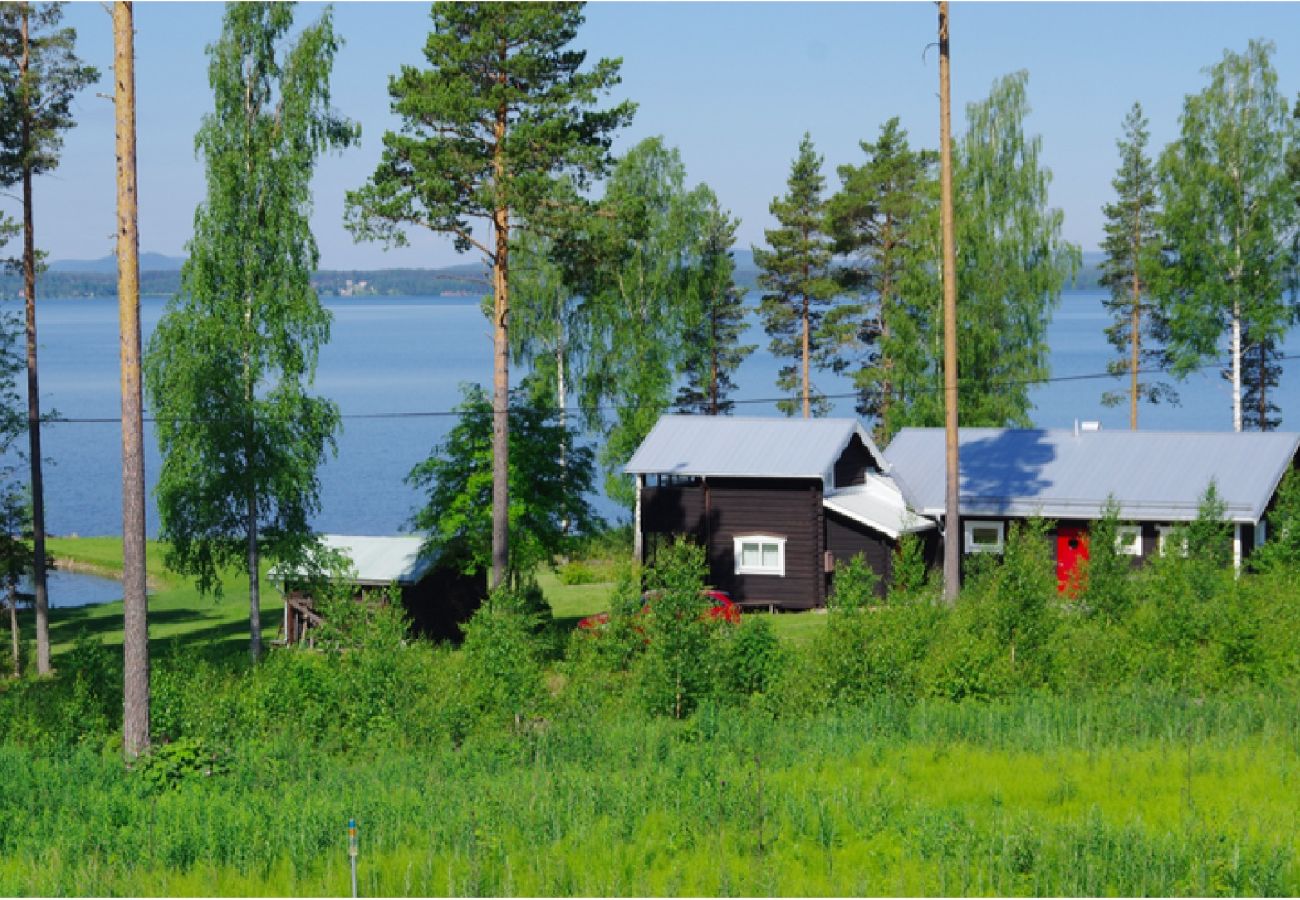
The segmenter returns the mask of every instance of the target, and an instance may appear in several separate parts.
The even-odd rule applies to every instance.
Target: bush
[[[655,595],[646,613],[638,616],[644,631],[646,647],[636,671],[645,704],[651,712],[684,718],[709,690],[712,680],[711,635],[717,624],[706,616],[710,604],[702,595],[707,575],[707,566],[703,549],[683,539],[679,539],[659,555],[658,565],[647,574]]]
[[[720,687],[726,696],[741,696],[765,693],[775,684],[783,663],[781,647],[767,617],[743,616],[739,628],[718,629],[718,638],[721,644]]]
[[[464,651],[466,684],[463,689],[473,697],[478,708],[487,715],[510,717],[517,725],[535,713],[543,695],[541,662],[545,648],[537,634],[542,624],[529,608],[528,592],[498,589],[479,609],[465,627]]]

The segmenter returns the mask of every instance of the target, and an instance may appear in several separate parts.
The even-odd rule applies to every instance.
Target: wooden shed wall
[[[826,522],[827,549],[836,563],[846,562],[860,553],[877,576],[876,595],[883,597],[892,578],[892,566],[895,544],[886,537],[853,520],[833,512],[828,512]],[[827,575],[828,590],[834,579]]]
[[[866,472],[879,470],[861,438],[855,433],[833,467],[834,487],[840,488],[865,484]]]

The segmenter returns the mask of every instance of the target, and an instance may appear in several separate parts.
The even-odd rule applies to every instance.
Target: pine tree
[[[770,350],[776,358],[794,360],[781,368],[776,386],[783,392],[798,393],[798,399],[781,400],[777,406],[789,416],[801,411],[804,418],[828,413],[831,404],[811,385],[811,369],[816,365],[829,365],[819,339],[821,319],[835,292],[835,284],[830,275],[831,247],[825,224],[824,178],[821,173],[822,157],[816,154],[810,135],[804,134],[787,183],[787,194],[774,199],[768,208],[778,221],[778,228],[764,231],[769,249],[754,248],[754,259],[760,270],[759,283],[765,292],[760,305],[760,315],[770,339]]]
[[[169,542],[168,565],[197,577],[200,590],[220,590],[222,568],[244,562],[250,597],[250,652],[255,660],[262,652],[258,561],[263,557],[299,560],[313,548],[309,519],[319,506],[318,466],[331,446],[340,417],[335,403],[309,394],[320,347],[329,339],[330,317],[310,284],[319,256],[309,225],[311,175],[319,154],[354,143],[357,129],[330,107],[329,78],[339,43],[328,10],[290,45],[282,45],[293,23],[292,6],[282,3],[232,3],[227,6],[221,36],[208,50],[215,109],[204,117],[196,141],[207,170],[207,197],[198,207],[180,294],[172,299],[150,340],[146,361],[146,384],[163,460],[156,490],[162,537]]]
[[[1140,371],[1146,365],[1165,367],[1169,358],[1162,345],[1168,326],[1146,293],[1159,264],[1160,242],[1157,227],[1158,211],[1154,165],[1146,152],[1148,138],[1147,123],[1139,103],[1135,103],[1124,121],[1124,135],[1117,143],[1122,163],[1112,183],[1117,200],[1102,207],[1106,220],[1101,283],[1110,288],[1111,296],[1104,302],[1113,319],[1105,334],[1120,356],[1107,366],[1114,375],[1128,374],[1129,391],[1104,393],[1103,402],[1110,407],[1129,400],[1131,430],[1138,427],[1138,402],[1179,402],[1173,386],[1161,381],[1142,381]]]
[[[612,133],[630,120],[635,106],[627,101],[605,110],[594,109],[597,98],[617,85],[620,60],[601,59],[584,72],[585,53],[570,47],[584,21],[581,3],[518,3],[438,2],[432,7],[433,28],[423,49],[429,68],[406,67],[389,82],[394,111],[403,119],[402,129],[384,134],[384,154],[369,184],[347,195],[349,226],[357,237],[406,244],[405,228],[416,226],[453,236],[457,251],[476,250],[493,270],[494,407],[493,585],[501,584],[508,570],[509,483],[510,246],[516,229],[552,231],[555,219],[570,220],[586,208],[578,189],[605,170]],[[488,229],[486,237],[474,231],[471,219]]]
[[[118,275],[122,427],[124,674],[123,742],[126,755],[133,758],[148,748],[150,740],[150,707],[147,604],[145,495],[139,280],[139,266],[133,4],[119,0],[113,5],[115,134],[117,151]]]
[[[720,208],[715,194],[705,186],[696,191],[700,198],[703,217],[698,247],[689,277],[687,304],[683,337],[683,358],[680,369],[686,381],[678,390],[675,406],[679,412],[709,415],[729,414],[735,408],[729,394],[735,390],[734,373],[756,347],[740,343],[745,327],[744,291],[734,283],[735,265],[732,250],[739,221]]]
[[[1281,424],[1281,410],[1276,400],[1282,373],[1282,354],[1275,338],[1269,334],[1255,340],[1248,334],[1245,342],[1247,349],[1242,364],[1242,403],[1243,426],[1246,430],[1263,431],[1276,430]],[[1223,373],[1226,380],[1229,374]]]
[[[850,372],[859,395],[857,412],[874,419],[876,440],[887,442],[906,418],[906,409],[927,365],[922,320],[929,311],[917,300],[938,293],[931,237],[933,215],[937,198],[937,153],[912,150],[896,116],[882,125],[876,143],[860,142],[867,159],[860,166],[846,165],[838,169],[843,186],[827,203],[828,223],[836,254],[849,261],[835,272],[840,289],[857,297],[855,302],[837,304],[823,317],[820,338],[833,358],[833,369]]]
[[[21,184],[23,215],[23,250],[20,265],[23,277],[26,318],[29,464],[33,527],[35,608],[38,674],[51,673],[46,574],[44,508],[36,318],[36,279],[38,264],[35,242],[33,178],[54,170],[58,165],[63,133],[75,125],[70,103],[80,90],[98,79],[98,70],[83,64],[74,52],[76,30],[61,27],[62,3],[13,2],[0,5],[0,126],[5,131],[0,141],[0,186],[8,188]]]
[[[1285,290],[1295,266],[1294,235],[1298,219],[1295,192],[1286,161],[1296,142],[1296,126],[1278,89],[1270,42],[1251,41],[1245,53],[1225,52],[1223,59],[1209,70],[1210,83],[1201,93],[1185,98],[1180,137],[1161,154],[1158,166],[1162,212],[1159,223],[1166,242],[1166,261],[1155,284],[1162,312],[1169,323],[1169,343],[1175,374],[1184,375],[1218,355],[1220,340],[1227,334],[1230,354],[1226,372],[1231,385],[1233,429],[1265,426],[1268,415],[1254,418],[1243,402],[1248,364],[1253,346],[1279,345],[1296,316]],[[1266,388],[1267,374],[1258,384]]]

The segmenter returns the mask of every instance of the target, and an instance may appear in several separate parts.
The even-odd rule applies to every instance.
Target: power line
[[[1007,379],[993,382],[989,385],[996,389],[1126,377],[1129,373],[1125,371],[1086,373],[1040,378]],[[388,420],[462,417],[465,411],[455,410],[370,412],[340,414],[341,420]],[[651,408],[651,404],[599,404],[592,406],[578,406],[566,408],[567,413],[590,414],[642,408]],[[43,424],[120,424],[121,417],[71,417],[51,416],[43,418]],[[756,405],[798,400],[798,394],[731,400],[732,405]],[[851,391],[817,395],[827,400],[857,399],[861,392]],[[1138,375],[1171,374],[1169,367],[1138,368]],[[912,393],[939,393],[944,389],[938,385],[922,385],[913,389]],[[1215,360],[1188,367],[1189,372],[1220,366],[1224,362]],[[1277,357],[1279,361],[1300,360],[1300,354],[1290,354]],[[144,416],[144,422],[155,423],[160,420],[153,416]],[[186,420],[216,422],[224,420],[215,419]],[[970,384],[972,380],[962,379],[959,383]],[[240,418],[228,421],[244,421]]]

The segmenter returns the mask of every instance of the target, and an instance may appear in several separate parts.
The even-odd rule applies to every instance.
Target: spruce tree
[[[333,402],[309,394],[320,347],[328,341],[330,320],[310,282],[320,257],[309,226],[311,174],[319,154],[354,143],[357,129],[330,107],[329,77],[339,45],[328,10],[289,45],[284,43],[293,24],[292,6],[282,3],[232,3],[227,6],[220,38],[207,49],[215,109],[203,118],[196,142],[206,167],[207,195],[197,210],[179,295],[172,299],[151,338],[145,362],[146,385],[163,461],[156,489],[162,538],[169,542],[168,565],[196,577],[201,590],[220,590],[222,568],[243,562],[249,588],[250,651],[254,659],[262,653],[259,566],[260,558],[301,559],[313,548],[309,519],[319,506],[317,468],[332,444],[340,413]]]
[[[580,189],[606,169],[612,133],[629,121],[635,106],[627,101],[604,110],[595,108],[597,99],[618,84],[619,60],[601,59],[584,72],[586,53],[571,47],[584,20],[581,3],[439,2],[431,10],[433,27],[423,50],[429,68],[406,67],[389,81],[394,112],[403,120],[401,130],[385,133],[383,157],[369,183],[347,196],[349,226],[357,237],[406,244],[405,228],[420,227],[452,236],[458,252],[477,251],[493,271],[494,392],[492,585],[500,584],[507,575],[509,512],[509,386],[510,246],[517,229],[553,231],[585,209]]]
[[[1108,372],[1129,376],[1128,392],[1106,392],[1102,402],[1111,407],[1128,399],[1131,429],[1137,430],[1139,401],[1177,403],[1179,397],[1170,383],[1142,380],[1140,371],[1145,365],[1164,367],[1169,359],[1161,344],[1168,330],[1162,315],[1148,297],[1149,286],[1159,266],[1161,245],[1157,224],[1158,209],[1154,166],[1146,151],[1148,139],[1147,124],[1140,104],[1134,103],[1124,122],[1124,136],[1117,142],[1121,163],[1112,184],[1117,198],[1102,208],[1106,219],[1101,283],[1110,289],[1110,297],[1104,302],[1113,319],[1105,334],[1120,357],[1108,363]]]
[[[779,370],[777,389],[799,397],[778,401],[778,407],[789,416],[801,411],[804,418],[828,413],[831,404],[811,385],[811,369],[816,365],[828,365],[819,336],[822,316],[835,295],[835,284],[830,274],[831,244],[825,225],[824,177],[821,173],[822,157],[816,154],[810,135],[805,133],[791,168],[786,195],[774,199],[768,208],[778,221],[778,228],[764,231],[768,249],[754,248],[754,259],[760,270],[759,285],[765,290],[759,309],[774,357],[792,361]]]
[[[823,318],[820,337],[837,371],[849,371],[859,395],[857,411],[873,419],[876,440],[886,443],[906,419],[906,409],[922,382],[928,359],[923,338],[927,309],[918,300],[938,293],[932,243],[932,220],[937,199],[936,152],[912,150],[897,116],[883,124],[877,141],[859,144],[867,158],[861,165],[840,166],[841,189],[827,201],[828,223],[836,254],[846,262],[835,271],[840,288],[857,299],[834,306]]]
[[[21,186],[23,250],[18,266],[22,271],[25,303],[27,355],[27,421],[34,552],[34,584],[38,674],[51,673],[45,545],[44,497],[41,444],[36,311],[36,278],[38,266],[34,219],[34,177],[53,171],[58,165],[63,133],[75,125],[70,104],[78,92],[98,79],[98,70],[81,62],[74,52],[76,34],[73,28],[60,27],[63,4],[17,2],[0,4],[0,129],[0,187]]]
[[[1230,352],[1225,374],[1231,385],[1233,430],[1265,427],[1269,415],[1258,416],[1260,393],[1253,413],[1243,401],[1249,365],[1264,367],[1253,376],[1262,389],[1267,387],[1269,353],[1252,355],[1252,346],[1279,345],[1294,321],[1295,310],[1285,293],[1295,267],[1294,236],[1298,219],[1295,192],[1286,161],[1296,144],[1296,125],[1278,88],[1271,43],[1252,40],[1244,53],[1226,52],[1221,61],[1208,70],[1210,84],[1200,93],[1185,98],[1179,139],[1162,152],[1158,166],[1162,212],[1159,223],[1166,241],[1166,262],[1156,282],[1159,304],[1169,324],[1169,346],[1175,374],[1184,375],[1217,356],[1225,333]]]
[[[678,390],[675,406],[679,412],[709,415],[729,414],[735,407],[730,395],[735,389],[734,373],[756,347],[740,343],[745,327],[744,291],[735,284],[735,264],[732,251],[739,222],[719,206],[717,198],[709,188],[703,187],[696,191],[701,198],[703,218],[698,246],[689,279],[683,338],[683,357],[680,369],[686,381]]]

